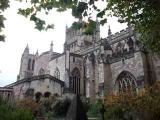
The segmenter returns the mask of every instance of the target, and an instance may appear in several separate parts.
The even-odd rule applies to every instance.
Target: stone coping
[[[15,82],[4,87],[6,87],[10,88],[16,85],[20,84],[24,82],[29,82],[42,79],[46,79],[47,78],[56,82],[60,84],[62,85],[60,86],[64,86],[64,81],[62,81],[48,74],[43,75],[33,76],[31,77],[22,79]]]

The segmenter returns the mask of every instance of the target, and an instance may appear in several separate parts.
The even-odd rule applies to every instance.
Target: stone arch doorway
[[[69,84],[70,86],[69,85],[71,92],[75,93],[76,94],[80,94],[80,72],[78,68],[74,68],[72,71],[69,83],[71,84]]]
[[[127,71],[124,71],[120,73],[117,78],[115,82],[116,90],[117,93],[118,91],[118,94],[122,95],[123,94],[136,95],[138,90],[137,86],[136,79],[133,74]]]

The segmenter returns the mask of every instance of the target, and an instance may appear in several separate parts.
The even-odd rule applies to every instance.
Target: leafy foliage
[[[70,100],[66,98],[65,100],[60,101],[55,105],[53,109],[54,115],[56,117],[65,117],[67,113],[69,107],[71,103],[71,101]]]
[[[102,101],[98,100],[94,103],[89,104],[88,115],[92,117],[96,117],[100,115],[100,109],[102,105]]]
[[[79,2],[77,6],[75,4],[72,8],[72,15],[76,17],[77,18],[82,18],[82,14],[87,8],[87,3],[83,2]]]
[[[122,22],[127,22],[134,26],[135,28],[140,34],[141,39],[145,45],[145,47],[156,52],[160,52],[160,48],[158,47],[160,44],[160,21],[160,1],[158,0],[123,0],[119,1],[115,0],[110,0],[107,6],[108,7],[107,9],[112,11],[113,13],[112,15],[119,17],[121,23]]]
[[[78,30],[82,28],[83,27],[83,23],[81,22],[75,22],[72,24],[72,28],[76,30]]]
[[[96,30],[96,22],[92,20],[89,20],[89,23],[87,24],[86,25],[84,34],[89,35],[93,35],[95,30]]]
[[[149,86],[145,87],[145,89],[140,92],[139,93],[137,96],[133,96],[125,94],[123,95],[116,95],[112,94],[106,98],[106,107],[107,109],[106,114],[106,118],[110,119],[113,118],[117,120],[122,119],[137,119],[137,118],[141,120],[158,120],[160,116],[160,83],[158,80],[153,86]]]
[[[89,20],[88,23],[84,22],[75,22],[72,24],[72,28],[76,30],[78,30],[82,28],[84,29],[84,34],[87,35],[93,35],[95,30],[96,30],[96,22],[92,20]]]
[[[73,6],[77,4],[77,0],[71,1],[73,0],[35,0],[27,1],[29,0],[23,1],[24,0],[19,0],[20,2],[24,1],[22,2],[30,3],[31,5],[30,7],[26,8],[20,8],[18,14],[22,15],[28,18],[29,17],[31,21],[34,21],[35,23],[35,28],[39,30],[44,30],[53,29],[54,27],[54,25],[52,24],[46,24],[45,20],[43,20],[37,16],[39,12],[45,11],[46,15],[48,15],[49,11],[55,8],[60,12],[64,11],[68,8],[73,8]]]
[[[28,1],[28,0],[25,2],[30,2],[31,4],[30,8],[24,9],[20,9],[19,13],[23,15],[28,17],[35,16],[36,19],[31,19],[29,20],[35,21],[36,28],[40,30],[45,29],[45,24],[44,20],[41,20],[36,16],[39,11],[40,13],[43,9],[47,15],[51,9],[56,8],[58,12],[59,11],[64,11],[67,9],[72,9],[72,15],[78,18],[86,17],[86,16],[90,19],[92,18],[92,14],[96,13],[102,25],[106,23],[107,21],[107,17],[110,16],[115,16],[119,18],[119,22],[124,23],[128,23],[135,28],[138,33],[140,33],[140,38],[143,42],[144,43],[146,48],[151,50],[155,52],[159,52],[160,50],[160,6],[160,1],[158,0],[105,0],[107,1],[101,0],[90,0],[86,1],[74,0],[34,0]],[[100,1],[107,5],[103,8],[99,7],[96,3]]]
[[[0,119],[3,120],[34,120],[34,117],[31,111],[27,109],[23,108],[19,108],[8,103],[4,101],[0,98]]]
[[[30,98],[27,98],[23,99],[19,101],[17,101],[17,106],[20,108],[28,109],[32,111],[33,115],[34,114],[38,111],[39,107],[39,104],[34,101],[34,100]]]
[[[3,28],[5,27],[4,24],[5,16],[4,18],[3,11],[6,10],[9,6],[9,0],[0,0],[0,41],[5,41],[5,35],[3,33]]]

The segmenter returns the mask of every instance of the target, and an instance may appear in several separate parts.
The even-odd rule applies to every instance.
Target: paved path
[[[88,118],[88,120],[101,120],[98,118]]]

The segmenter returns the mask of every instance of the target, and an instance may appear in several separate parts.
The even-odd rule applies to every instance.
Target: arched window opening
[[[78,68],[74,68],[71,74],[70,81],[69,86],[70,84],[70,89],[72,92],[76,94],[80,94],[80,72]]]
[[[31,68],[31,59],[29,59],[28,64],[28,70],[32,69]]]
[[[45,73],[45,71],[42,67],[39,71],[38,75],[44,75]]]
[[[42,93],[38,92],[34,94],[36,95],[35,96],[36,102],[39,102],[42,96]]]
[[[35,60],[33,60],[32,63],[32,70],[34,70]]]
[[[58,79],[60,79],[60,72],[58,68],[57,67],[54,73],[54,77]]]
[[[44,95],[45,98],[49,98],[51,94],[50,92],[45,92]]]
[[[124,71],[122,72],[121,72],[117,78],[116,83],[115,83],[118,93],[121,95],[125,94],[130,95],[136,95],[137,93],[137,85],[135,77],[129,72],[125,71]]]

